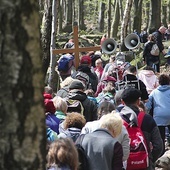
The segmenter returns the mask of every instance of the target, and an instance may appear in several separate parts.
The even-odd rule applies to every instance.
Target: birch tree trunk
[[[47,70],[49,66],[50,60],[50,49],[51,35],[51,31],[52,15],[52,2],[50,0],[46,0],[44,4],[44,13],[42,23],[41,35],[42,34],[41,38],[42,42],[43,58],[43,70],[46,75]]]
[[[44,76],[42,72],[42,67],[40,39],[40,27],[39,6],[38,1],[30,0],[1,0],[0,9],[0,83],[0,155],[0,170],[45,170],[46,143],[45,130],[45,118],[43,106],[43,99],[42,95],[44,84]]]
[[[57,89],[59,85],[59,77],[56,71],[55,70],[55,69],[57,62],[56,56],[53,54],[52,50],[55,49],[56,45],[55,42],[56,44],[56,27],[57,27],[56,23],[57,19],[56,20],[57,16],[57,0],[53,0],[52,5],[52,20],[51,37],[50,54],[50,65],[49,72],[50,70],[49,75],[49,86],[54,90],[52,91],[56,93],[58,89]]]
[[[124,13],[123,20],[121,27],[121,51],[127,50],[126,49],[124,44],[124,40],[127,35],[128,24],[130,19],[130,14],[132,6],[133,0],[127,0],[126,3],[125,9]]]

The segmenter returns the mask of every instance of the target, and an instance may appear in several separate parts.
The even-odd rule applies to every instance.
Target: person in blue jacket
[[[158,127],[163,141],[165,141],[165,128],[167,125],[170,131],[170,112],[169,108],[170,102],[170,76],[165,74],[161,74],[158,79],[159,79],[159,86],[155,89],[153,90],[149,96],[149,98],[146,104],[146,107],[149,112],[152,108],[153,110],[153,117]],[[163,142],[164,146],[164,150],[163,153],[165,150],[165,142]]]

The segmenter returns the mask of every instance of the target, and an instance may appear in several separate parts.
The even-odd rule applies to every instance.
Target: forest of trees
[[[43,107],[43,97],[42,95],[44,84],[45,75],[50,62],[51,48],[55,48],[55,38],[65,33],[67,35],[72,32],[72,26],[74,21],[78,21],[80,34],[100,34],[107,33],[108,37],[112,37],[123,42],[124,38],[135,29],[139,32],[145,27],[149,31],[157,28],[162,24],[166,26],[170,20],[170,0],[44,0],[39,0],[39,2],[32,0],[1,0],[0,5],[0,61],[1,65],[0,70],[0,155],[0,170],[45,170],[46,145],[45,126],[44,122],[45,118]],[[53,39],[51,38],[53,34]]]

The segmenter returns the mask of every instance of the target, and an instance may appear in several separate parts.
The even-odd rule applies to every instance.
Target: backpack
[[[75,74],[75,78],[79,80],[85,85],[85,89],[89,89],[89,84],[90,80],[89,76],[85,73],[81,71],[77,71],[76,76]]]
[[[150,52],[152,54],[150,55],[157,56],[158,56],[160,52],[159,48],[157,44],[153,44],[153,45]]]
[[[106,94],[96,97],[97,103],[99,105],[104,102],[109,102],[114,104],[114,97],[108,94]]]
[[[79,100],[67,99],[66,98],[67,105],[68,107],[67,112],[77,112],[83,115],[84,111],[84,108],[82,104]]]
[[[130,152],[129,156],[127,160],[127,169],[125,170],[131,170],[146,169],[149,165],[149,159],[147,146],[145,138],[141,129],[142,128],[140,128],[145,114],[144,112],[140,112],[138,116],[138,126],[134,125],[132,122],[128,123],[125,121],[124,120],[124,125],[126,128],[128,132],[130,140]]]
[[[81,170],[88,170],[89,168],[88,164],[88,160],[87,155],[83,147],[82,146],[82,142],[84,138],[85,134],[81,134],[78,138],[75,143],[76,148],[78,152],[79,162],[80,164],[78,169]]]
[[[58,63],[58,71],[63,72],[67,72],[71,67],[69,69],[69,62],[74,59],[74,56],[66,54],[67,55],[62,55],[61,58]]]

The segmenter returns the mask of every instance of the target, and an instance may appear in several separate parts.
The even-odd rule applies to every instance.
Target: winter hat
[[[140,90],[139,90],[135,88],[128,88],[126,89],[122,92],[121,99],[122,97],[122,99],[125,103],[126,104],[134,104],[137,100],[138,99],[141,97],[141,93]]]
[[[55,113],[55,108],[52,100],[50,99],[44,99],[45,111],[45,113],[50,112],[51,113]]]
[[[91,63],[91,57],[89,56],[82,56],[80,62],[80,64],[86,64],[90,65]]]
[[[69,89],[69,90],[74,89],[82,89],[83,90],[85,88],[82,82],[78,80],[75,80],[70,84]]]
[[[102,53],[99,51],[97,51],[93,54],[100,56],[101,58]]]
[[[45,99],[52,99],[52,95],[47,93],[45,93],[43,94],[44,98]]]

